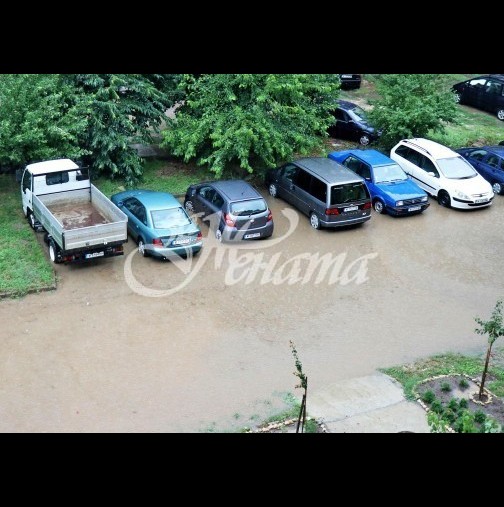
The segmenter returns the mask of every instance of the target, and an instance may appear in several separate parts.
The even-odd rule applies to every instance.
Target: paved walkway
[[[384,374],[377,373],[369,376],[340,381],[316,392],[310,394],[308,400],[308,411],[311,416],[322,419],[331,433],[395,433],[405,431],[419,433],[429,433],[425,411],[416,403],[408,401],[404,398],[402,386]]]

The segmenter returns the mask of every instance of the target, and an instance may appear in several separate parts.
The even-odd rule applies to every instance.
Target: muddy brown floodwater
[[[192,264],[197,273],[187,286],[172,295],[159,295],[187,279],[178,264],[133,256],[130,269],[143,289],[158,289],[157,297],[147,297],[132,290],[124,278],[127,255],[135,249],[131,239],[126,246],[126,256],[74,266],[57,265],[58,290],[0,302],[1,339],[0,362],[0,432],[189,432],[230,429],[257,420],[281,402],[282,393],[293,392],[296,381],[289,340],[295,343],[312,392],[336,381],[372,373],[377,368],[407,362],[431,354],[452,351],[470,353],[483,351],[484,339],[474,334],[474,316],[488,317],[497,298],[504,295],[504,197],[497,195],[491,208],[465,212],[442,208],[433,200],[424,214],[400,219],[374,213],[370,222],[360,227],[343,230],[312,230],[306,217],[299,215],[299,225],[291,236],[272,246],[268,241],[253,242],[258,249],[213,248],[210,240]],[[294,256],[317,253],[332,254],[340,281],[331,284],[328,276],[309,276],[308,260],[293,261]],[[291,208],[282,201],[268,198],[275,218],[275,239],[286,233],[290,223],[280,210]],[[367,281],[360,283],[358,268],[361,256],[368,256]],[[289,273],[293,282],[298,277],[307,281],[288,284]],[[48,251],[39,233],[40,247]]]

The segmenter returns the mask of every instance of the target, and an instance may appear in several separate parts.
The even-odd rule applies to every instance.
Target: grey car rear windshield
[[[450,179],[467,179],[475,177],[478,173],[474,170],[472,166],[461,157],[452,157],[450,158],[438,159],[437,162],[444,176]]]
[[[364,200],[369,197],[366,187],[362,182],[356,182],[358,183],[353,183],[341,185],[336,185],[331,187],[331,205],[335,205]]]
[[[156,210],[151,212],[154,229],[166,229],[188,225],[190,221],[186,213],[182,207],[178,208],[174,208],[161,210]]]
[[[267,208],[266,202],[262,199],[255,199],[251,200],[243,201],[231,203],[230,212],[235,216],[247,216],[260,213],[265,212]]]

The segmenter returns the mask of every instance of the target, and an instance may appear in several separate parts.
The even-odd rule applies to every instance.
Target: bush
[[[476,423],[482,424],[484,423],[486,419],[486,415],[483,411],[479,410],[477,410],[474,414],[474,419]]]
[[[441,390],[444,392],[448,392],[452,390],[451,385],[447,382],[443,382],[441,385]]]
[[[438,414],[441,414],[443,411],[444,410],[441,401],[437,400],[434,400],[431,405],[431,410]]]
[[[469,386],[469,385],[468,381],[464,378],[462,378],[459,382],[459,384],[458,384],[461,390],[464,390],[468,388]]]
[[[443,417],[451,426],[457,418],[457,413],[452,410],[448,409],[446,410],[445,410],[443,414]]]
[[[428,404],[430,404],[435,400],[435,396],[433,392],[434,391],[428,390],[421,396],[422,401]]]
[[[462,409],[466,409],[468,406],[468,401],[466,399],[462,398],[459,402],[459,408]]]
[[[384,75],[376,81],[376,88],[382,98],[375,102],[373,111],[369,115],[372,122],[383,131],[380,142],[385,148],[389,149],[401,139],[415,137],[425,137],[429,131],[438,132],[444,132],[443,122],[453,121],[457,116],[457,108],[454,95],[446,85],[441,75],[431,74],[395,74],[393,75]]]
[[[450,402],[448,404],[448,408],[453,411],[456,412],[457,412],[459,407],[459,403],[457,399],[455,398],[451,398]]]

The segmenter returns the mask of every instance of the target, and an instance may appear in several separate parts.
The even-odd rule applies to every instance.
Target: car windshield
[[[449,179],[467,179],[475,177],[478,174],[470,164],[462,158],[461,156],[448,158],[438,159],[437,161],[442,173]]]
[[[407,179],[407,175],[403,170],[398,164],[392,164],[390,165],[382,166],[378,166],[373,168],[375,179],[375,183],[380,183],[398,181],[403,181]]]
[[[232,215],[237,216],[247,216],[264,212],[267,208],[266,202],[262,199],[255,199],[253,200],[248,200],[244,201],[234,202],[231,205],[230,211]]]
[[[178,227],[190,224],[190,220],[185,211],[182,207],[178,207],[180,208],[175,208],[151,211],[151,215],[153,223],[154,229],[167,229],[171,228]]]
[[[366,186],[362,183],[354,183],[342,185],[335,186],[331,187],[331,205],[337,205],[346,203],[354,201],[360,201],[365,199],[369,197]]]
[[[353,121],[358,121],[363,123],[367,123],[368,119],[366,114],[364,110],[358,106],[356,106],[356,107],[350,110],[348,110],[348,114],[355,120]]]

